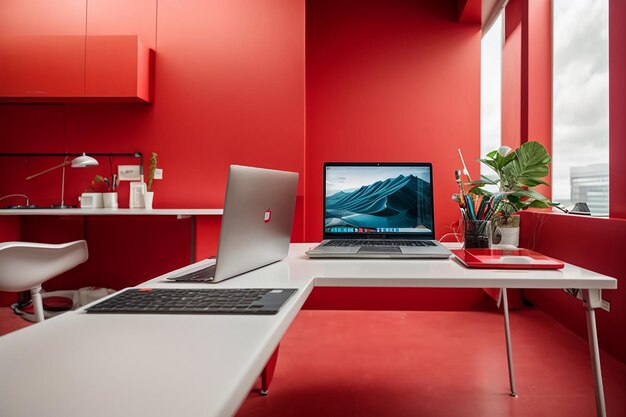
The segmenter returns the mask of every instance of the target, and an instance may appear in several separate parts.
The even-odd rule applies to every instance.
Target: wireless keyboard
[[[222,288],[212,289],[167,289],[131,288],[121,292],[86,309],[88,313],[151,314],[254,314],[269,315],[276,314],[284,304],[297,290],[293,289],[271,289],[265,288],[249,289],[226,289]]]

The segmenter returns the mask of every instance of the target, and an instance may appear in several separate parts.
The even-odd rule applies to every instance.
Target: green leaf
[[[499,180],[494,181],[488,177],[481,175],[481,179],[479,180],[472,181],[465,183],[468,185],[480,186],[489,185],[497,185],[499,181]]]
[[[487,159],[478,159],[478,161],[488,166],[497,172],[497,164],[495,160]]]
[[[551,204],[549,204],[543,201],[535,200],[529,204],[529,207],[538,208],[547,208],[551,206]]]
[[[495,150],[490,152],[486,155],[486,156],[491,159],[494,159],[498,154],[497,150]]]
[[[513,185],[517,183],[534,182],[539,181],[550,173],[547,165],[551,159],[544,146],[537,142],[526,142],[515,151],[517,158],[502,172],[510,180],[509,185]]]
[[[479,187],[473,187],[467,192],[478,195],[492,196],[493,194],[490,192]]]
[[[549,184],[542,180],[534,178],[523,178],[525,179],[520,179],[520,183],[529,187],[534,187],[541,184],[542,185],[549,185]]]
[[[521,189],[520,189],[509,195],[515,197],[519,199],[521,197],[525,197],[529,199],[530,200],[536,200],[541,201],[547,204],[551,201],[550,200],[542,194],[532,189],[525,190]]]

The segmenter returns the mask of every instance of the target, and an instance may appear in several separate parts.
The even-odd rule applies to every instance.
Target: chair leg
[[[42,288],[39,286],[30,290],[35,316],[36,322],[41,322],[44,320],[44,316],[42,298],[40,292]]]

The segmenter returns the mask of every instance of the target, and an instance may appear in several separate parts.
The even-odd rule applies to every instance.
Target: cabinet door
[[[99,98],[117,98],[121,100],[138,101],[149,101],[149,50],[144,47],[137,36],[87,36],[85,87],[86,97]]]
[[[0,77],[0,97],[78,97],[84,95],[86,0],[0,0]]]
[[[85,40],[83,36],[0,36],[0,68],[0,96],[7,97],[79,97],[84,95],[84,58]]]

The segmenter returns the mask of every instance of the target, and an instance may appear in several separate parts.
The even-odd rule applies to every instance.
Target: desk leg
[[[276,349],[271,356],[262,372],[261,377],[261,387],[260,394],[264,396],[268,395],[269,386],[273,377],[275,369],[277,363],[279,344]]]
[[[517,397],[517,390],[516,392],[514,369],[513,363],[512,348],[510,332],[509,312],[508,303],[507,292],[506,288],[502,288],[502,297],[504,317],[505,334],[508,366],[510,387],[511,392],[510,396]]]
[[[586,310],[587,325],[588,333],[588,339],[591,361],[592,370],[595,388],[596,412],[597,417],[606,417],[606,411],[602,377],[598,342],[595,315],[595,308],[601,306],[594,301],[601,300],[600,290],[582,290],[583,300],[583,304]]]
[[[190,221],[191,234],[190,249],[190,254],[191,260],[190,258],[191,263],[195,263],[196,261],[196,243],[197,245],[196,236],[196,216],[192,214]]]

